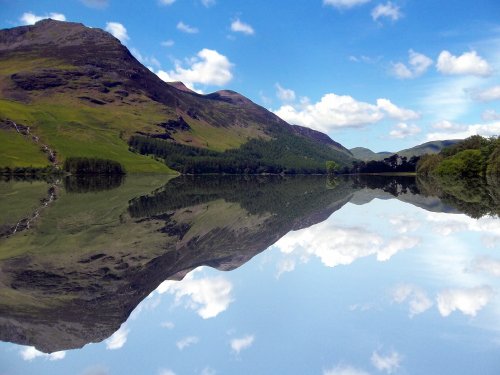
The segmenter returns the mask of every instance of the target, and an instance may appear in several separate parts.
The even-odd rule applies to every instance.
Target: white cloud
[[[325,370],[323,371],[323,375],[370,375],[366,371],[349,366],[345,365],[339,365],[334,368]]]
[[[166,40],[162,42],[161,41],[161,45],[165,47],[170,47],[174,46],[175,42],[173,40],[169,39],[170,40]]]
[[[437,132],[429,133],[426,137],[428,141],[436,140],[451,139],[463,139],[469,137],[473,135],[481,135],[486,137],[491,136],[495,136],[500,134],[500,121],[483,124],[463,125],[458,128],[454,128],[454,130],[445,132]]]
[[[34,24],[40,20],[49,18],[55,20],[62,21],[66,21],[66,18],[64,14],[52,12],[48,14],[42,15],[44,16],[36,15],[31,12],[26,12],[21,15],[20,20],[24,25],[30,25]]]
[[[165,293],[169,293],[175,296],[176,303],[179,303],[187,298],[186,305],[189,308],[196,311],[203,319],[214,318],[222,312],[226,310],[233,301],[231,294],[232,290],[232,284],[225,278],[221,276],[213,277],[207,277],[198,279],[194,279],[194,272],[190,272],[181,282],[168,280],[164,282],[157,288],[157,292],[161,294]]]
[[[177,29],[185,33],[191,34],[195,34],[199,32],[198,28],[188,25],[181,21],[179,21],[176,27],[177,27]]]
[[[459,124],[454,123],[450,121],[444,120],[442,120],[432,124],[432,128],[435,129],[445,131],[461,131],[466,129],[466,126]]]
[[[498,100],[500,100],[500,85],[497,85],[481,91],[475,92],[472,94],[472,98],[479,101],[486,102]]]
[[[206,8],[207,6],[207,8],[212,6],[216,4],[216,0],[201,0],[201,2]]]
[[[361,5],[369,2],[372,0],[323,0],[323,4],[325,5],[329,5],[340,9],[346,9]]]
[[[214,50],[204,49],[197,53],[197,57],[188,60],[190,66],[187,68],[182,67],[180,63],[176,63],[175,69],[168,72],[161,70],[156,73],[163,80],[167,82],[177,81],[181,81],[192,89],[196,83],[197,84],[223,86],[232,80],[233,76],[232,71],[233,65],[227,57]]]
[[[159,0],[160,4],[170,6],[168,5],[172,5],[176,0]]]
[[[294,259],[283,259],[278,263],[277,268],[277,272],[276,277],[278,280],[281,276],[281,275],[288,272],[292,272],[295,268],[296,267],[296,263]]]
[[[252,26],[248,24],[243,22],[239,19],[235,19],[231,24],[231,30],[234,32],[239,32],[247,35],[251,35],[255,34],[255,32]]]
[[[401,18],[402,14],[400,10],[400,7],[396,5],[389,1],[385,4],[380,4],[378,5],[372,10],[371,15],[374,21],[377,21],[379,18],[384,17],[390,18],[391,20],[396,21]]]
[[[396,124],[394,128],[389,132],[390,137],[393,138],[400,139],[407,138],[407,137],[415,135],[421,132],[421,130],[418,126],[414,125],[409,125],[405,123],[398,123],[400,124]]]
[[[409,313],[410,317],[420,314],[426,311],[432,307],[433,303],[427,295],[423,289],[413,285],[404,284],[396,286],[392,293],[392,297],[393,301],[400,304],[408,301],[409,307]]]
[[[500,120],[500,113],[496,112],[495,110],[489,109],[490,110],[486,110],[482,113],[481,117],[483,121],[488,122]]]
[[[236,338],[231,340],[230,345],[233,351],[238,355],[241,351],[246,349],[250,347],[253,343],[255,338],[254,335],[248,335],[241,338]]]
[[[453,311],[459,311],[466,315],[472,316],[476,316],[478,312],[486,306],[494,294],[492,288],[488,286],[481,286],[481,287],[458,289],[448,289],[441,292],[437,295],[437,302],[439,311],[442,316],[445,317],[449,316]]]
[[[176,345],[179,350],[182,350],[199,342],[199,338],[195,336],[191,336],[183,338],[182,339],[176,342]]]
[[[296,95],[294,91],[290,89],[283,88],[279,83],[276,83],[275,88],[276,86],[276,94],[278,98],[282,101],[286,102],[290,102],[295,101],[296,97]]]
[[[108,6],[108,0],[81,0],[82,3],[87,6],[93,8],[97,8],[102,9]]]
[[[440,53],[436,66],[438,71],[447,75],[469,75],[485,77],[492,74],[492,69],[487,61],[482,58],[474,51],[466,52],[459,56],[453,56],[450,52],[445,50]]]
[[[415,220],[403,215],[397,215],[399,216],[394,216],[389,218],[389,222],[396,228],[394,228],[397,232],[402,234],[416,231],[421,226],[421,222],[419,220]]]
[[[123,24],[116,22],[107,22],[106,25],[105,30],[112,34],[112,35],[118,39],[123,43],[130,39],[129,38],[127,31]]]
[[[393,64],[392,72],[397,78],[404,79],[409,79],[418,77],[425,73],[428,69],[433,63],[433,60],[423,54],[413,51],[411,48],[409,51],[409,62],[408,60],[409,67],[401,62]]]
[[[389,374],[390,374],[397,370],[400,366],[402,359],[400,354],[395,351],[391,351],[388,355],[382,355],[375,351],[371,357],[371,361],[374,367],[379,371],[384,371]]]
[[[407,236],[401,236],[393,238],[387,241],[379,235],[360,227],[344,227],[338,226],[331,222],[326,221],[312,227],[289,233],[278,241],[275,245],[282,253],[288,254],[297,253],[301,256],[303,260],[311,256],[318,257],[325,266],[330,267],[335,267],[341,265],[349,265],[358,259],[374,255],[378,261],[386,261],[400,251],[415,247],[419,242],[419,238]]]
[[[61,360],[65,358],[66,353],[65,351],[61,351],[55,352],[49,354],[38,351],[36,348],[31,346],[32,347],[26,347],[21,350],[20,353],[24,361],[31,361],[37,358],[42,358],[47,359],[51,361]]]
[[[170,369],[163,369],[159,371],[159,375],[176,375],[175,372],[174,372]]]
[[[278,116],[290,123],[309,127],[320,131],[327,132],[336,128],[351,127],[360,127],[376,123],[386,118],[390,118],[402,121],[419,118],[419,114],[411,110],[398,107],[387,99],[380,99],[374,104],[358,101],[350,96],[330,93],[323,96],[319,102],[311,104],[307,102],[299,105],[284,105],[274,112]]]
[[[477,272],[483,272],[491,275],[496,277],[500,277],[500,260],[494,259],[490,257],[484,256],[475,259],[472,263],[471,270]]]
[[[107,350],[116,350],[122,348],[125,344],[127,340],[127,337],[130,331],[125,325],[122,325],[118,331],[117,331],[110,337],[105,341],[106,345]]]

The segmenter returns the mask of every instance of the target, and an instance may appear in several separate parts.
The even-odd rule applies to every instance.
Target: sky
[[[47,17],[80,23],[109,31],[124,43],[139,60],[166,81],[181,81],[199,92],[208,93],[222,89],[233,89],[290,122],[322,131],[347,147],[365,146],[375,151],[396,151],[432,140],[462,138],[475,134],[490,136],[500,134],[500,4],[497,0],[453,1],[418,0],[297,0],[293,1],[191,0],[66,0],[0,0],[0,28],[6,28],[33,23]]]
[[[383,375],[432,374],[498,374],[500,335],[500,257],[500,229],[498,218],[486,217],[476,220],[462,214],[432,212],[394,199],[386,200],[375,199],[366,204],[348,203],[323,222],[304,229],[290,232],[271,247],[234,271],[222,272],[204,266],[193,271],[181,281],[165,281],[140,304],[120,329],[104,342],[86,345],[83,349],[44,354],[31,347],[0,342],[0,373],[13,375],[36,374],[112,375],[117,374],[183,375],[252,374]]]

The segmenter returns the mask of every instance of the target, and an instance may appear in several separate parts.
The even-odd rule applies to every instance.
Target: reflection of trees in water
[[[84,176],[68,176],[64,178],[64,186],[66,191],[70,193],[81,193],[96,192],[115,189],[122,185],[125,180],[125,175],[116,174],[114,175],[106,175]]]
[[[490,176],[486,178],[457,178],[452,176],[432,177],[417,176],[417,183],[423,195],[431,195],[438,196],[442,201],[455,207],[469,216],[476,218],[488,215],[495,216],[500,216],[500,178],[497,176]]]
[[[166,185],[148,195],[139,197],[131,201],[129,205],[129,212],[132,217],[149,217],[161,214],[165,212],[221,199],[237,203],[251,214],[271,213],[287,217],[307,211],[314,207],[325,207],[333,202],[344,199],[353,191],[348,178],[339,177],[339,183],[332,189],[325,188],[326,176],[310,176],[306,177],[282,176],[182,176],[171,181]]]
[[[361,188],[376,189],[380,189],[396,197],[402,194],[419,194],[420,192],[414,176],[398,176],[376,175],[352,175],[353,188],[357,189]]]

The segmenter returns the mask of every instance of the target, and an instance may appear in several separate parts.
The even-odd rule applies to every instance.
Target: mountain
[[[329,184],[323,176],[183,176],[165,181],[164,176],[153,175],[132,175],[120,181],[109,181],[67,178],[63,182],[0,182],[0,198],[9,196],[0,214],[0,340],[33,346],[42,351],[49,352],[81,347],[90,342],[99,342],[111,336],[127,319],[136,306],[165,280],[180,280],[192,269],[204,265],[227,271],[236,269],[269,247],[290,231],[300,230],[321,222],[349,202],[361,205],[376,199],[397,199],[433,212],[463,212],[477,214],[479,205],[484,215],[499,205],[498,185],[475,187],[483,189],[484,200],[470,202],[465,189],[463,195],[457,197],[453,185],[447,193],[430,181],[406,177],[372,176],[339,177]],[[495,199],[485,198],[496,191]],[[31,226],[22,225],[31,218]],[[17,233],[5,229],[16,228]]]
[[[33,25],[0,30],[0,142],[7,147],[0,148],[0,167],[42,167],[50,163],[61,164],[67,157],[95,157],[117,161],[123,164],[128,172],[172,172],[163,162],[142,153],[129,142],[131,136],[142,137],[141,144],[153,140],[154,144],[174,148],[174,154],[189,149],[188,155],[197,154],[196,159],[185,157],[180,160],[165,160],[171,167],[180,170],[188,163],[200,165],[215,164],[230,158],[240,170],[249,167],[241,165],[249,156],[260,171],[268,171],[270,164],[277,172],[325,170],[325,160],[333,160],[347,166],[354,158],[337,142],[324,142],[307,130],[299,131],[269,111],[234,91],[224,90],[206,95],[197,94],[180,82],[166,83],[136,60],[127,48],[107,32],[80,24],[46,19]],[[147,148],[154,156],[157,146]]]
[[[362,147],[358,147],[350,149],[350,151],[355,158],[365,161],[374,160],[381,160],[395,154],[409,158],[413,156],[421,156],[425,154],[436,154],[440,152],[443,148],[453,145],[461,140],[443,140],[441,141],[432,141],[428,142],[406,149],[395,152],[389,152],[385,151],[376,153],[371,150],[367,148]]]
[[[356,148],[351,148],[350,151],[355,158],[365,161],[374,160],[382,160],[394,154],[391,152],[380,152],[376,153],[371,150],[367,148],[361,147],[354,147]]]

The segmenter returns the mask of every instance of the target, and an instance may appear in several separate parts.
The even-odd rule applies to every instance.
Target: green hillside
[[[61,165],[67,157],[100,158],[120,162],[127,172],[175,173],[162,159],[129,150],[129,138],[139,135],[147,138],[209,151],[222,155],[226,152],[237,153],[240,148],[252,141],[258,143],[280,163],[285,160],[290,168],[294,162],[304,165],[324,168],[326,160],[334,160],[343,165],[354,159],[347,150],[324,134],[307,129],[291,126],[264,108],[257,105],[238,93],[228,90],[219,91],[208,95],[200,95],[189,90],[179,83],[167,84],[136,60],[117,39],[100,29],[88,28],[81,24],[48,20],[44,20],[33,25],[0,30],[0,140],[5,147],[0,148],[0,167],[41,167],[52,164]],[[48,161],[50,152],[55,152],[55,160]],[[182,171],[184,166],[178,166],[176,171]]]

